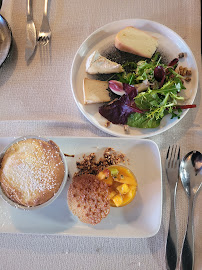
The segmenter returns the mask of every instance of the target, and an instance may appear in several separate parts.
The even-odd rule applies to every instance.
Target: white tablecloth
[[[166,25],[177,33],[187,42],[194,54],[200,71],[201,62],[200,33],[200,0],[191,1],[169,0],[153,0],[149,1],[143,0],[117,0],[113,1],[105,0],[68,1],[62,0],[58,1],[54,0],[50,1],[50,11],[49,15],[52,34],[52,60],[51,65],[43,65],[40,60],[40,54],[38,49],[31,63],[27,66],[24,58],[25,42],[26,8],[25,0],[5,0],[0,13],[8,20],[12,30],[14,41],[10,57],[0,70],[0,137],[34,134],[44,136],[109,136],[100,131],[84,118],[78,109],[71,93],[70,84],[70,69],[74,55],[84,39],[96,29],[112,21],[129,18],[140,18],[153,20]],[[64,236],[9,234],[0,234],[0,269],[27,269],[32,270],[61,269],[131,269],[152,270],[165,269],[165,246],[168,228],[169,206],[169,191],[164,168],[165,155],[169,144],[177,143],[181,146],[182,155],[191,150],[196,149],[202,152],[202,112],[201,105],[202,101],[200,85],[195,101],[197,108],[189,111],[179,124],[162,134],[150,138],[158,144],[161,153],[163,168],[163,209],[162,224],[160,230],[156,236],[145,239],[119,239]],[[195,270],[202,270],[201,252],[202,248],[202,217],[201,213],[202,193],[200,193],[195,202],[194,222],[195,234]],[[182,186],[180,182],[177,193],[177,206],[179,245],[180,250],[186,225],[187,215],[187,199]],[[39,31],[42,18],[44,1],[35,0],[33,4],[35,25]]]

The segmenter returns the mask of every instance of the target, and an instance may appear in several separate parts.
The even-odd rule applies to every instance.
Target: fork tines
[[[171,147],[169,146],[167,153],[166,160],[168,169],[169,167],[172,168],[177,168],[175,167],[179,166],[180,158],[180,147],[176,145],[174,145]]]
[[[40,55],[41,59],[43,62],[44,65],[47,61],[50,62],[49,60],[51,60],[50,49],[51,51],[50,43],[51,35],[51,31],[49,23],[48,15],[47,14],[48,4],[48,0],[45,0],[44,5],[44,10],[42,22],[38,37],[38,43],[40,47]],[[44,58],[46,59],[43,59]]]
[[[44,36],[39,36],[38,39],[38,43],[39,41],[42,46],[46,46],[50,40],[50,37],[44,37],[46,36],[42,37]]]
[[[49,43],[50,44],[46,44],[45,46],[42,44],[39,45],[40,57],[42,65],[47,65],[51,63],[51,44]]]

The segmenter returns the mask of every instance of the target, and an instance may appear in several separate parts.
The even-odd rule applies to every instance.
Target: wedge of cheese
[[[106,81],[92,80],[94,79],[85,78],[83,82],[83,88],[84,104],[89,104],[106,102],[110,101],[109,91],[107,90],[108,86],[108,82]]]
[[[121,65],[106,58],[106,57],[99,55],[101,54],[97,51],[94,51],[88,58],[86,62],[86,72],[90,74],[102,74],[119,73],[124,71],[124,70]]]
[[[118,33],[115,38],[115,47],[120,50],[126,52],[134,54],[148,58],[151,58],[155,51],[156,51],[158,44],[158,39],[143,31],[131,26],[125,28],[119,32]]]

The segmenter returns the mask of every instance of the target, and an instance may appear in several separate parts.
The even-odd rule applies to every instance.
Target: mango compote
[[[119,207],[124,206],[128,204],[132,201],[136,194],[137,188],[137,182],[135,177],[133,173],[127,167],[119,165],[114,165],[107,168],[106,168],[97,175],[98,179],[105,182],[109,187],[109,191],[110,205],[112,206]]]

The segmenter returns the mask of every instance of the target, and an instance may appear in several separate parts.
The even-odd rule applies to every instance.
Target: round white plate
[[[175,125],[184,117],[188,110],[183,110],[180,120],[179,118],[170,119],[170,114],[163,118],[159,127],[152,129],[130,128],[128,133],[125,132],[123,126],[111,124],[109,127],[105,127],[107,120],[99,114],[99,108],[102,104],[97,104],[83,105],[83,79],[90,76],[85,72],[85,64],[88,57],[95,50],[102,52],[114,44],[115,35],[123,28],[129,26],[133,26],[145,31],[147,31],[158,38],[159,42],[158,51],[163,53],[169,61],[177,57],[180,52],[186,53],[186,56],[180,60],[179,64],[192,70],[192,77],[190,82],[185,85],[187,89],[181,92],[185,99],[184,104],[192,104],[196,95],[198,84],[198,71],[196,62],[193,54],[188,46],[183,39],[172,30],[162,24],[152,21],[140,19],[129,19],[125,20],[117,21],[108,24],[100,28],[90,35],[82,44],[78,50],[73,61],[70,78],[73,95],[78,107],[85,117],[94,125],[98,128],[107,133],[116,136],[141,138],[145,138],[159,134],[167,130]]]

